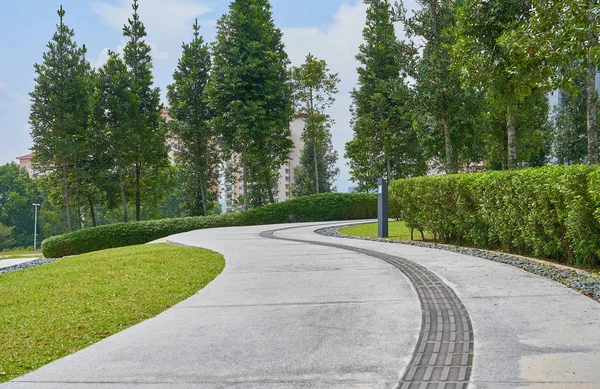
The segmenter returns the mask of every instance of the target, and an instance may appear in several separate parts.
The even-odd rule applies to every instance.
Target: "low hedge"
[[[484,248],[505,248],[513,252],[550,258],[563,262],[591,265],[596,264],[600,253],[600,166],[548,167],[510,171],[414,178],[394,181],[390,187],[392,216],[405,220],[409,228],[433,233],[437,238],[448,243],[468,243]]]
[[[349,220],[375,218],[377,213],[377,197],[373,194],[348,194],[329,193],[294,199],[286,202],[274,204],[261,208],[240,213],[211,216],[113,224],[82,230],[67,234],[48,238],[42,242],[42,251],[46,258],[59,258],[64,256],[81,254],[106,249],[147,243],[171,235],[201,229],[234,226],[240,226],[274,224],[289,222],[289,215],[296,215],[298,222]]]

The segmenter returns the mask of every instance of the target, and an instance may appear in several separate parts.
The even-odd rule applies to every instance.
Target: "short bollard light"
[[[388,227],[389,222],[388,209],[389,211],[388,202],[388,182],[383,178],[379,178],[378,181],[378,236],[381,238],[387,238],[389,235],[389,231]]]

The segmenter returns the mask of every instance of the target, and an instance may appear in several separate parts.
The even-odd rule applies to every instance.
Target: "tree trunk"
[[[450,119],[447,114],[444,114],[442,118],[443,122],[444,130],[445,150],[446,168],[446,174],[457,173],[457,168],[458,167],[454,166],[453,153],[451,141],[451,134]]]
[[[68,231],[72,231],[71,216],[70,198],[69,193],[69,189],[67,172],[66,161],[63,154],[61,164],[62,164],[63,182],[63,192],[65,200],[66,220],[67,227]]]
[[[248,209],[248,167],[245,161],[242,164],[242,172],[243,188],[244,194],[243,209],[244,211]]]
[[[588,147],[588,164],[598,164],[598,156],[597,111],[597,101],[598,97],[596,89],[596,64],[591,56],[588,56],[587,61],[587,125]]]
[[[389,184],[391,181],[391,163],[390,159],[386,153],[385,157],[386,163],[387,182]]]
[[[91,196],[88,196],[88,205],[90,209],[90,215],[92,223],[92,227],[96,227],[97,226],[95,214],[94,204],[92,200]]]
[[[80,199],[78,194],[77,197],[77,203],[78,221],[80,231],[82,228],[83,230],[83,224],[81,208],[81,204]]]
[[[273,188],[273,185],[271,181],[271,177],[269,171],[265,171],[265,182],[267,189],[270,203],[273,204],[275,203]]]
[[[139,163],[136,163],[135,171],[136,187],[136,221],[140,221],[141,219],[141,169]]]
[[[207,199],[206,191],[205,187],[204,178],[204,174],[200,173],[200,186],[202,199],[203,207],[203,214],[204,216],[208,216]]]
[[[517,168],[517,151],[516,128],[517,124],[516,117],[516,112],[514,102],[512,96],[508,97],[507,112],[507,131],[508,153],[508,169],[513,170]]]
[[[317,140],[315,139],[313,143],[314,161],[315,174],[315,178],[316,194],[320,193],[319,182],[318,158],[317,153]]]
[[[119,163],[118,170],[119,180],[120,186],[120,190],[122,206],[123,214],[123,220],[124,222],[128,222],[127,202],[126,201],[125,187],[122,168],[121,167]]]

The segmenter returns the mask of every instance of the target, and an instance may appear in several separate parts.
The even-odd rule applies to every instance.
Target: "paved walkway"
[[[314,234],[312,224],[273,233],[275,237],[351,246],[361,251],[260,237],[259,233],[286,226],[231,228],[199,231],[170,237],[171,242],[206,247],[223,253],[228,261],[225,271],[201,292],[162,314],[1,387],[6,389],[71,388],[255,388],[323,388],[328,387],[383,388],[412,387],[410,379],[418,380],[418,387],[453,389],[462,386],[456,381],[446,383],[438,377],[411,376],[410,367],[423,362],[418,361],[424,330],[442,333],[440,339],[431,339],[431,346],[447,347],[446,332],[433,330],[438,323],[455,322],[458,327],[461,315],[468,315],[474,338],[461,341],[474,347],[474,357],[450,362],[469,366],[470,388],[600,388],[600,304],[556,283],[509,266],[459,254],[418,247],[323,237]],[[431,278],[422,284],[397,269],[409,265]],[[435,310],[448,312],[446,303],[457,313],[436,315]],[[447,362],[435,361],[430,366],[443,368]],[[454,303],[450,291],[459,300]],[[427,378],[437,380],[427,385]]]
[[[18,265],[29,262],[39,259],[40,258],[22,258],[18,259],[6,259],[0,260],[0,269],[2,269],[16,265]]]

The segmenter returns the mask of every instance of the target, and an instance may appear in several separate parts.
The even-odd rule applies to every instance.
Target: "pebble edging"
[[[514,266],[531,273],[542,276],[560,283],[600,303],[600,279],[584,274],[575,270],[567,269],[549,264],[543,264],[537,261],[516,255],[473,248],[445,245],[415,241],[407,241],[351,236],[339,233],[339,229],[350,227],[348,224],[343,226],[337,226],[320,229],[315,232],[321,235],[325,236],[349,239],[364,240],[407,245],[444,250],[476,257]]]
[[[41,259],[36,260],[16,265],[15,265],[1,269],[0,270],[0,275],[6,273],[22,270],[29,268],[35,267],[53,262],[54,262],[60,259],[60,258],[56,259],[48,258],[43,258]]]

